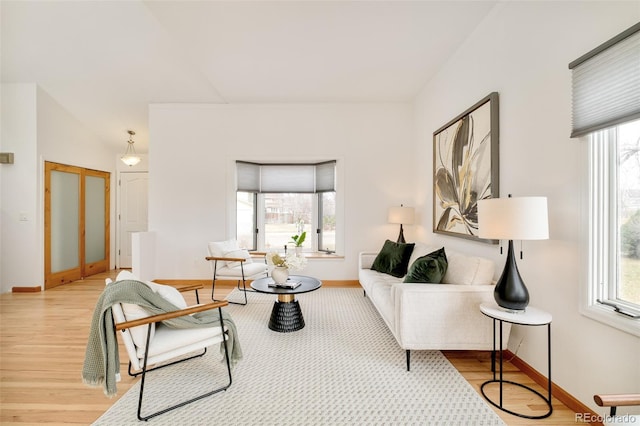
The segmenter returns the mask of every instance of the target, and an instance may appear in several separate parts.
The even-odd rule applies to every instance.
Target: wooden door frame
[[[87,276],[109,270],[110,260],[110,173],[51,162],[45,161],[45,192],[44,213],[45,251],[44,255],[45,277],[44,286],[45,290],[70,282],[78,280]],[[78,240],[79,266],[66,270],[52,273],[51,267],[51,171],[58,171],[79,174],[79,209]],[[85,210],[85,176],[92,176],[104,178],[105,182],[105,238],[105,259],[85,265],[85,229],[86,225]]]
[[[91,263],[86,263],[84,247],[86,231],[84,225],[86,225],[86,218],[84,214],[84,208],[82,209],[83,234],[82,232],[83,249],[81,257],[81,261],[82,277],[90,276],[102,272],[108,271],[110,266],[110,178],[110,173],[106,172],[88,169],[83,169],[84,173],[82,179],[82,184],[84,190],[85,177],[88,176],[103,178],[105,182],[104,195],[104,214],[105,222],[104,233],[105,255],[103,260]],[[85,191],[83,190],[81,200],[84,206],[85,198]]]

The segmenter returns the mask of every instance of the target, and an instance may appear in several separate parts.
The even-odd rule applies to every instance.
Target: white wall
[[[210,267],[205,260],[207,242],[234,237],[233,218],[235,199],[234,189],[234,160],[268,161],[273,160],[288,161],[337,159],[339,163],[338,190],[344,197],[343,213],[344,247],[344,260],[326,261],[311,261],[305,272],[323,279],[357,279],[357,253],[362,250],[379,249],[385,238],[396,239],[398,231],[397,226],[387,224],[387,210],[390,205],[411,204],[415,188],[414,171],[412,167],[413,127],[412,107],[408,104],[355,104],[351,105],[154,105],[150,106],[149,203],[149,230],[157,233],[157,278],[210,278]],[[411,238],[411,230],[407,229],[407,237]]]
[[[38,165],[36,149],[37,127],[36,105],[37,89],[34,84],[2,84],[1,89],[1,128],[0,151],[14,153],[14,164],[0,164],[0,205],[1,209],[0,270],[0,293],[9,292],[13,286],[35,286],[41,284],[41,275],[32,262],[40,251],[37,242],[37,220],[39,216],[38,207],[36,177],[38,173]],[[20,214],[26,215],[27,221],[20,221]]]
[[[115,154],[104,142],[97,138],[74,117],[64,109],[47,93],[34,84],[2,84],[2,151],[15,152],[15,165],[1,165],[0,171],[2,180],[2,222],[0,292],[9,292],[13,286],[42,286],[44,282],[44,162],[48,161],[111,172],[115,170]],[[111,204],[115,199],[115,176],[111,176]],[[115,227],[112,227],[111,252],[114,253]],[[26,221],[18,220],[23,212],[26,216]],[[110,223],[115,223],[113,214]],[[114,258],[112,254],[111,263],[113,267]]]
[[[586,202],[581,197],[585,181],[584,142],[570,138],[571,108],[570,96],[571,76],[567,64],[640,20],[640,7],[638,2],[509,2],[501,3],[422,91],[416,102],[417,156],[430,166],[420,170],[418,195],[422,221],[421,238],[434,243],[458,248],[495,259],[500,269],[504,262],[496,247],[432,233],[432,135],[435,130],[491,92],[496,90],[500,96],[500,196],[540,195],[549,197],[550,240],[525,243],[525,259],[519,262],[520,271],[530,291],[531,305],[552,312],[552,380],[584,403],[596,409],[592,398],[595,393],[618,392],[640,392],[640,339],[586,318],[579,313],[581,287],[587,285],[581,278],[585,265],[581,250],[582,237],[581,214]],[[509,345],[514,352],[522,339],[518,356],[546,375],[546,334],[542,328],[515,327]]]

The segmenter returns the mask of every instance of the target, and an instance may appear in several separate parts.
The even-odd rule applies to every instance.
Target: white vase
[[[282,284],[286,283],[287,280],[289,275],[289,270],[287,267],[277,266],[272,270],[271,274],[273,279],[276,284]]]
[[[302,253],[302,251],[303,247],[301,246],[295,246],[295,252],[296,256],[300,256]]]

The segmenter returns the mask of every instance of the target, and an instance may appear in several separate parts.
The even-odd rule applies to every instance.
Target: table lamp
[[[397,241],[399,243],[405,243],[403,232],[403,224],[413,224],[414,218],[414,207],[405,207],[401,204],[402,205],[398,207],[396,206],[389,208],[388,215],[388,222],[394,224],[400,224],[400,232]]]
[[[515,198],[496,198],[480,200],[478,204],[478,237],[497,240],[509,239],[507,257],[503,271],[496,285],[494,292],[494,298],[498,305],[506,310],[513,311],[524,311],[529,301],[529,293],[519,273],[513,251],[513,240],[531,240],[548,239],[548,222],[547,197],[513,197]]]

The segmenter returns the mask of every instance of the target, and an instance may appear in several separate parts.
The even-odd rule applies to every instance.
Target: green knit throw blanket
[[[107,286],[98,300],[93,314],[82,373],[83,382],[90,386],[103,386],[104,394],[112,398],[117,392],[115,375],[119,375],[120,367],[117,339],[113,324],[113,318],[111,306],[116,303],[129,303],[141,306],[152,316],[181,309],[166,300],[141,281],[124,280],[112,283]],[[220,326],[218,310],[214,309],[163,321],[166,326],[177,329]],[[232,367],[242,357],[242,350],[238,340],[237,329],[231,317],[226,311],[222,310],[224,324],[228,331],[227,346]],[[224,343],[221,341],[220,350],[224,354]]]

